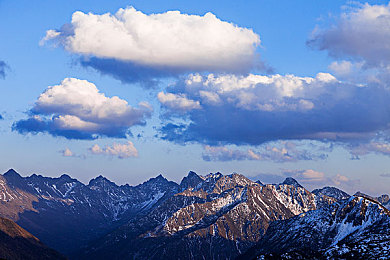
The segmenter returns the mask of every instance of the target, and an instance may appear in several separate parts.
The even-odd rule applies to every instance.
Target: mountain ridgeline
[[[217,173],[201,176],[191,171],[179,184],[169,181],[160,175],[136,186],[118,185],[101,176],[93,179],[86,185],[65,174],[56,179],[34,174],[24,178],[12,169],[0,176],[0,216],[14,221],[45,244],[72,259],[234,259],[238,257],[256,258],[260,257],[271,258],[285,255],[289,257],[336,257],[341,251],[347,256],[362,254],[365,248],[356,248],[356,244],[359,239],[368,239],[371,233],[379,240],[387,239],[384,234],[389,222],[389,214],[385,206],[389,206],[389,196],[374,198],[359,193],[352,196],[334,187],[327,187],[310,192],[291,177],[279,184],[263,184],[259,181],[255,182],[239,174],[224,175]],[[309,243],[304,244],[308,237],[313,237]],[[306,246],[314,249],[309,252]]]

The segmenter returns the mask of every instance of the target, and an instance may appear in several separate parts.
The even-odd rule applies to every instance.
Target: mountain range
[[[176,259],[216,259],[285,258],[326,258],[358,256],[375,257],[385,256],[387,245],[390,215],[388,209],[390,205],[389,196],[385,195],[376,198],[360,193],[351,196],[335,187],[326,187],[310,192],[291,177],[279,184],[264,184],[260,181],[253,181],[240,174],[223,175],[219,172],[201,176],[191,171],[179,184],[168,180],[160,175],[136,186],[124,185],[119,186],[102,176],[90,180],[87,185],[65,174],[56,179],[34,174],[24,178],[12,169],[0,176],[0,216],[15,222],[45,244],[71,259]]]

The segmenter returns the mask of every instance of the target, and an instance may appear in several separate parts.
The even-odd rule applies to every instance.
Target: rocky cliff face
[[[388,232],[390,225],[390,213],[387,209],[377,202],[366,197],[354,196],[348,199],[337,202],[329,206],[313,211],[301,214],[287,220],[273,222],[264,237],[259,241],[257,245],[248,251],[241,259],[252,259],[256,258],[263,259],[366,259],[375,259],[388,257],[390,242],[390,235]]]

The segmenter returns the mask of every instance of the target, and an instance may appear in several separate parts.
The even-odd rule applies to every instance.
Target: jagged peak
[[[157,182],[160,183],[164,182],[162,183],[170,182],[161,174],[158,175],[158,176],[150,178],[150,179],[141,184],[137,185],[138,186],[149,183],[153,183]]]
[[[313,190],[312,193],[318,196],[324,195],[334,198],[338,200],[342,199],[346,199],[350,197],[350,195],[342,190],[338,188],[329,186],[325,186],[325,187]]]
[[[192,171],[189,171],[188,175],[186,176],[189,177],[199,177],[199,176],[196,172]]]
[[[234,172],[231,174],[223,176],[223,175],[221,176],[229,178],[232,180],[240,182],[242,181],[251,183],[255,182],[251,180],[245,176],[241,174]]]
[[[259,185],[264,186],[264,184],[259,180],[257,180],[256,183],[261,184]]]
[[[291,177],[288,177],[280,184],[285,185],[292,185],[296,187],[302,188],[304,187],[300,185],[295,179]]]
[[[171,181],[166,178],[161,174],[158,175],[158,176],[151,178],[148,180],[142,183],[132,187],[136,188],[140,188],[146,186],[162,187],[166,187],[167,185],[171,187],[175,186],[177,187],[180,185],[173,181]]]
[[[162,174],[160,174],[156,177],[155,178],[155,179],[159,179],[162,180],[160,179],[167,180]]]
[[[97,177],[90,180],[88,186],[99,186],[101,184],[109,184],[114,186],[118,186],[116,184],[105,177],[101,175],[97,176]]]
[[[3,176],[8,177],[13,177],[22,178],[22,176],[13,169],[12,168],[10,169],[6,172],[3,174]]]
[[[184,177],[183,180],[186,179],[199,179],[203,180],[203,178],[197,174],[197,173],[193,171],[189,171],[189,174],[188,172],[187,176]]]
[[[203,182],[204,179],[196,173],[192,171],[190,171],[186,177],[184,177],[180,183],[180,186],[185,189],[190,187],[195,188],[199,183]]]
[[[63,174],[58,178],[61,179],[73,180],[73,178],[67,174],[63,173],[65,174]]]

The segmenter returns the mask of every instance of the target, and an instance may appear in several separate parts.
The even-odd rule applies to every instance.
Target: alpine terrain
[[[310,192],[291,177],[279,184],[264,184],[260,181],[253,181],[240,174],[223,175],[215,172],[202,177],[191,171],[179,184],[168,180],[160,175],[136,186],[118,185],[101,176],[91,180],[87,185],[65,174],[56,179],[34,174],[24,178],[12,169],[0,176],[0,216],[14,221],[47,245],[57,250],[71,259],[234,259],[238,257],[245,258],[314,258],[357,257],[381,257],[387,252],[386,231],[389,227],[389,212],[381,203],[389,203],[388,195],[374,198],[358,193],[352,196],[334,187],[327,187]]]

